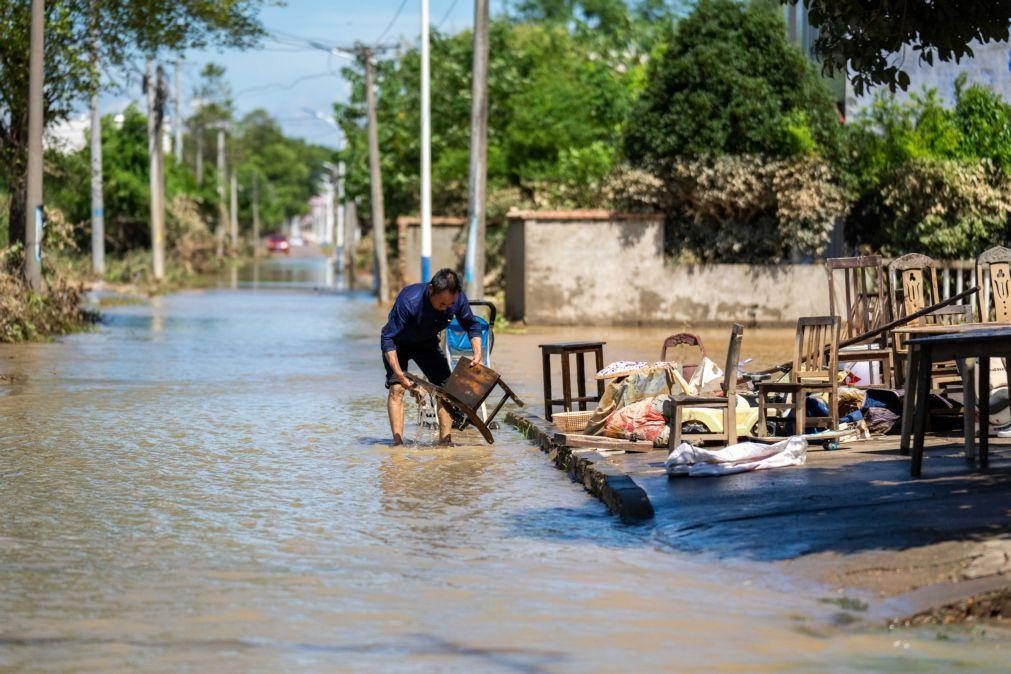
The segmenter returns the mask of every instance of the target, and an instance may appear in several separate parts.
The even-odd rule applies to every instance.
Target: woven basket
[[[553,422],[560,431],[567,433],[571,433],[582,432],[594,414],[594,411],[578,411],[574,412],[559,412],[552,415]]]

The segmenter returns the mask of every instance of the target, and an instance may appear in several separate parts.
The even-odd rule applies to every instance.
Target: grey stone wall
[[[462,273],[466,248],[466,219],[457,217],[437,216],[433,218],[432,235],[432,273],[448,266]],[[420,283],[421,230],[419,219],[412,217],[402,217],[397,219],[400,256],[398,263],[405,284]]]
[[[506,316],[535,325],[593,325],[716,324],[734,321],[766,325],[791,325],[799,317],[828,314],[828,290],[826,273],[822,264],[757,266],[730,264],[695,266],[670,264],[663,252],[663,217],[608,213],[604,211],[573,211],[569,212],[532,212],[511,214],[506,244]]]

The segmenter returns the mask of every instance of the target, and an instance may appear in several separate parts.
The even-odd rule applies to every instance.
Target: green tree
[[[552,199],[558,191],[569,193],[600,182],[619,158],[622,126],[637,82],[642,81],[640,54],[634,50],[602,49],[596,36],[585,34],[557,22],[537,22],[499,17],[490,25],[488,176],[490,203],[499,203],[498,194],[507,193],[531,203]],[[433,210],[446,214],[466,213],[470,105],[471,33],[464,32],[452,36],[433,33],[431,45],[432,107]],[[419,54],[414,48],[394,58],[376,63],[377,109],[387,217],[416,213],[419,206]],[[361,73],[352,68],[344,71],[352,86],[351,102],[334,106],[337,118],[347,137],[345,156],[349,166],[349,194],[367,201],[369,192],[363,82]]]
[[[106,221],[106,246],[115,254],[150,245],[147,131],[147,117],[132,104],[120,116],[106,115],[102,120],[103,174]],[[48,152],[46,160],[46,200],[48,205],[59,208],[70,223],[85,223],[90,215],[90,183],[89,150],[88,145],[73,153]],[[199,204],[213,203],[214,192],[200,189],[190,171],[177,163],[172,155],[165,156],[167,202],[181,195]],[[85,227],[76,229],[80,245],[86,245]]]
[[[912,95],[907,103],[899,103],[893,95],[884,94],[848,126],[843,166],[855,203],[847,220],[847,237],[852,243],[894,254],[914,250],[944,257],[972,256],[1008,235],[1008,177],[1011,173],[1011,106],[992,90],[978,85],[966,86],[964,77],[956,83],[954,107],[943,107],[935,89]]]
[[[318,192],[320,180],[324,177],[324,162],[335,163],[338,158],[335,150],[285,136],[277,122],[265,110],[257,109],[244,116],[236,125],[236,133],[232,141],[233,155],[237,160],[236,173],[241,189],[239,203],[240,226],[250,225],[252,218],[251,210],[254,182],[259,192],[261,222],[265,232],[280,228],[286,219],[306,212],[308,199]]]
[[[44,117],[49,124],[66,118],[74,104],[87,99],[91,89],[91,68],[88,62],[91,41],[90,28],[97,30],[101,62],[111,68],[121,68],[136,56],[172,52],[214,44],[236,47],[250,46],[263,32],[256,16],[265,0],[187,0],[183,3],[164,0],[50,0],[46,5]],[[23,240],[25,174],[27,159],[27,116],[30,0],[8,0],[0,4],[0,166],[11,193],[9,212],[12,240]]]
[[[646,78],[647,84],[635,106],[626,127],[625,150],[633,164],[657,168],[681,157],[755,153],[781,157],[807,150],[828,155],[835,153],[840,125],[832,97],[808,59],[786,40],[783,18],[775,3],[761,0],[742,3],[731,0],[701,0],[693,12],[678,24],[660,53],[651,61]]]
[[[240,187],[239,207],[240,225],[247,229],[251,223],[251,203],[254,180],[258,180],[261,219],[265,230],[279,228],[285,219],[306,212],[308,199],[317,191],[324,161],[336,161],[336,151],[285,136],[276,121],[263,110],[254,110],[234,124],[229,149]],[[146,116],[134,106],[129,106],[118,121],[116,116],[107,116],[102,119],[107,247],[111,252],[120,254],[150,245],[148,168]],[[89,218],[89,148],[85,147],[73,153],[49,152],[47,156],[47,203],[60,209],[70,223],[83,223]],[[177,163],[173,155],[165,155],[167,204],[181,197],[194,206],[205,225],[217,222],[217,195],[213,164],[203,184],[198,184],[191,167]],[[177,218],[169,207],[170,233],[183,231],[185,223],[173,222]],[[86,245],[84,227],[78,227],[79,244]]]

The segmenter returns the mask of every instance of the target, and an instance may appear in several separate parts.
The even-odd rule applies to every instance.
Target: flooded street
[[[369,295],[312,289],[335,283],[322,259],[293,259],[239,272],[220,289],[158,297],[145,304],[111,307],[100,330],[51,343],[0,347],[0,672],[350,671],[428,672],[723,671],[1003,671],[1007,649],[974,630],[889,631],[878,626],[834,626],[838,607],[818,600],[835,592],[778,575],[776,566],[674,553],[657,540],[650,525],[624,526],[510,428],[496,430],[497,445],[485,446],[475,432],[455,436],[461,447],[389,446],[378,332],[386,317]],[[664,332],[569,330],[500,334],[493,361],[539,412],[537,343],[549,339],[605,337],[615,359]],[[713,330],[714,358],[727,347]],[[408,439],[414,436],[413,405],[408,405]]]

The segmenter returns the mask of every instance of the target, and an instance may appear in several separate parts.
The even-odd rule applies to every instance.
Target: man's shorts
[[[427,379],[434,384],[442,386],[450,375],[449,365],[445,355],[441,349],[438,341],[410,344],[397,344],[397,356],[401,370],[406,373],[408,369],[408,361],[413,359]],[[398,379],[387,361],[384,353],[382,358],[386,373],[386,388],[398,383]]]

